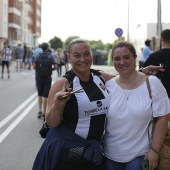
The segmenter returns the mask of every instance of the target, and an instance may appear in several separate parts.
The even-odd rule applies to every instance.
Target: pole
[[[161,0],[158,0],[157,3],[157,35],[160,36],[162,29],[161,15]]]
[[[127,31],[127,41],[129,41],[129,0],[128,1],[128,18]]]

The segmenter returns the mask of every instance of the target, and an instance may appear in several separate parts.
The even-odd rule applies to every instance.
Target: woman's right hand
[[[66,103],[70,98],[70,96],[71,88],[67,88],[63,89],[63,90],[56,93],[54,99],[54,103],[52,107],[57,108],[57,109],[64,108],[66,104]]]
[[[64,78],[60,78],[53,84],[50,90],[48,98],[48,108],[46,112],[45,117],[47,124],[51,127],[55,127],[59,125],[62,119],[63,114],[65,106],[67,102],[70,98],[71,87],[70,89],[69,86],[69,85],[66,79]],[[60,98],[64,95],[66,95],[66,97],[64,98]]]

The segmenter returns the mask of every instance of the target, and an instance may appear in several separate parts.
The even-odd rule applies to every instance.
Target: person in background
[[[151,49],[151,40],[146,39],[148,40],[145,41],[145,47],[144,45],[143,51],[144,61],[146,61],[151,53],[153,53],[153,51]]]
[[[160,150],[167,132],[168,122],[168,116],[170,112],[170,101],[168,97],[165,89],[162,84],[156,76],[148,76],[149,81],[151,89],[152,98],[150,98],[149,91],[147,87],[146,81],[147,77],[145,74],[139,72],[135,69],[136,65],[136,60],[137,56],[136,51],[134,47],[131,43],[124,41],[117,43],[112,49],[112,55],[114,66],[117,71],[119,75],[112,79],[106,82],[106,87],[110,94],[111,100],[110,105],[107,116],[106,126],[104,138],[103,142],[104,148],[104,157],[105,170],[142,170],[142,161],[147,160],[149,164],[149,170],[155,169],[158,164],[159,152]],[[150,122],[154,119],[152,118],[157,118],[156,124],[153,132],[153,136],[151,139],[148,137],[152,135],[152,124],[150,127]],[[149,136],[148,135],[148,129],[149,131]]]
[[[92,51],[88,42],[82,39],[73,39],[68,46],[68,58],[69,62],[72,66],[72,69],[66,72],[65,76],[57,79],[51,87],[48,98],[48,105],[45,117],[45,125],[50,127],[48,134],[37,155],[33,166],[33,170],[41,169],[42,170],[54,169],[63,170],[67,169],[82,170],[103,170],[101,144],[101,140],[105,131],[105,122],[110,103],[110,99],[109,94],[105,86],[105,81],[115,77],[113,74],[109,74],[101,71],[91,69],[92,61],[93,63]],[[71,90],[73,91],[78,89],[83,88],[76,93],[71,94]],[[148,68],[144,71],[148,72]]]
[[[50,88],[51,88],[52,79],[51,75],[53,70],[56,70],[57,67],[54,56],[49,52],[49,47],[48,43],[44,43],[46,42],[42,43],[41,47],[43,51],[43,52],[38,54],[34,60],[33,67],[36,71],[36,80],[38,95],[38,104],[39,108],[38,115],[37,117],[39,118],[44,117],[46,111],[47,101],[48,96]],[[38,67],[40,59],[40,55],[43,55],[50,56],[50,68],[48,67],[47,69],[51,69],[49,70],[49,74],[46,76],[41,75],[38,69]],[[46,69],[46,68],[45,67],[45,71],[47,71]]]
[[[26,64],[26,60],[28,49],[28,48],[25,43],[24,47],[24,51],[22,64],[23,66],[21,67],[25,69]]]
[[[43,52],[42,47],[41,49],[41,44],[39,44],[39,46],[34,50],[33,59],[33,64],[35,59],[36,61],[36,58],[39,54]],[[35,85],[37,89],[36,78],[36,70],[35,72]]]
[[[56,53],[55,57],[57,64],[57,69],[58,77],[61,77],[62,73],[62,66],[65,65],[65,57],[61,48],[58,48]]]
[[[4,68],[6,65],[8,76],[8,80],[10,77],[10,69],[9,68],[11,57],[12,53],[11,55],[12,52],[10,48],[8,47],[6,43],[4,43],[4,48],[2,50],[2,73],[1,71],[2,75],[1,73],[1,79],[3,79],[4,72]]]
[[[33,65],[34,57],[34,51],[35,51],[33,47],[31,48],[32,54],[31,61]]]
[[[139,55],[138,54],[139,67],[140,68],[141,68],[144,62],[143,49],[142,47],[141,50],[141,51]]]
[[[20,45],[22,44],[18,44],[18,46],[15,50],[16,62],[17,62],[16,67],[17,72],[20,67],[20,71],[22,71],[23,65],[23,60],[24,52],[24,48]]]
[[[40,53],[44,52],[43,51],[40,43],[39,45],[34,51],[34,60]]]
[[[11,65],[13,58],[13,51],[9,45],[8,46],[8,47],[10,50],[9,63],[9,65]]]
[[[68,57],[68,50],[67,48],[64,52],[65,60],[65,72],[67,72],[69,68]]]
[[[149,57],[143,65],[143,67],[145,67],[149,65],[153,65],[157,66],[162,65],[165,70],[164,72],[157,72],[159,73],[155,75],[160,79],[168,94],[170,100],[170,29],[166,29],[162,31],[160,36],[160,40],[162,48],[155,52],[150,55]]]
[[[31,70],[31,66],[33,53],[30,47],[27,47],[27,52],[25,60],[25,67],[26,67],[28,63],[28,69]]]

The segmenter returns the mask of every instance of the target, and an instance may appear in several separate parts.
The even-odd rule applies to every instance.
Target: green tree
[[[53,38],[49,40],[49,42],[51,46],[51,49],[52,47],[55,51],[57,48],[63,48],[63,43],[61,39],[60,38],[55,36],[54,38],[53,36]]]
[[[108,63],[106,63],[110,66],[114,65],[113,64],[112,55],[112,48],[118,41],[122,41],[125,40],[125,37],[121,36],[123,37],[120,37],[113,42],[112,46],[110,46],[110,49],[108,55]]]
[[[105,44],[105,50],[109,51],[111,48],[112,50],[113,44],[114,43],[109,43]]]
[[[100,40],[96,41],[92,40],[93,41],[89,41],[90,45],[92,50],[104,50],[105,48],[105,44]]]
[[[69,36],[65,41],[64,45],[65,47],[66,48],[72,40],[76,38],[81,38],[78,36]]]

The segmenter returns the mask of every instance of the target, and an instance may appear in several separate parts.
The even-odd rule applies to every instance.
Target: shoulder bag
[[[157,170],[170,170],[170,130],[167,126],[168,130],[167,128],[167,135],[166,135],[160,151],[159,154],[159,160],[158,165],[156,169]],[[146,82],[150,97],[152,100],[151,91],[151,90],[149,81],[148,76],[146,78]],[[152,128],[153,127],[152,131],[153,133],[154,126],[156,122],[156,121],[155,117],[153,120],[153,124]],[[149,127],[148,129],[148,136],[149,134]]]

